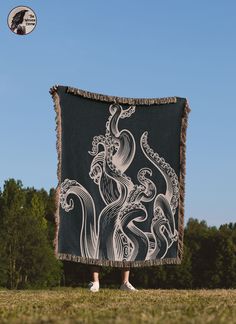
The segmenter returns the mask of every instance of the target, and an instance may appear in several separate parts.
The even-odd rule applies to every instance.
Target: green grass
[[[18,291],[0,290],[0,323],[77,323],[127,323],[131,324],[142,323],[163,323],[167,324],[172,323],[215,323],[228,323],[226,324],[236,323],[236,289],[196,290],[140,290],[137,292],[127,292],[116,290],[106,289],[102,289],[97,293],[92,293],[83,288],[56,288],[51,290],[24,290]]]

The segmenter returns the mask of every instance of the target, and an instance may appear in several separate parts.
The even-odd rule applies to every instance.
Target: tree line
[[[3,188],[0,192],[0,287],[5,287],[9,289],[46,288],[61,286],[86,286],[90,278],[89,266],[73,262],[57,260],[54,255],[53,244],[55,229],[54,215],[55,211],[55,189],[51,188],[48,193],[45,189],[37,190],[32,187],[23,187],[21,180],[9,179],[4,182]],[[130,281],[140,288],[179,288],[184,289],[207,288],[236,288],[236,223],[223,224],[219,228],[207,225],[206,221],[190,218],[187,223],[184,230],[184,256],[181,265],[165,265],[131,269]],[[120,269],[116,268],[102,267],[101,272],[101,286],[115,287],[120,285]]]

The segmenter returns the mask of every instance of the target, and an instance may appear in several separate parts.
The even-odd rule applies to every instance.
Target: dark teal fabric
[[[177,258],[178,246],[178,237],[179,193],[176,209],[166,193],[167,188],[168,174],[163,175],[159,167],[150,161],[141,149],[140,140],[143,133],[148,132],[147,141],[154,153],[158,153],[160,158],[164,158],[164,163],[168,163],[175,173],[179,181],[180,171],[180,147],[181,125],[186,99],[177,97],[177,103],[144,105],[135,105],[135,111],[128,118],[115,117],[119,108],[122,113],[132,105],[120,104],[118,109],[115,103],[89,99],[78,95],[67,93],[67,87],[59,86],[57,90],[60,99],[61,115],[61,142],[62,146],[61,157],[61,190],[59,212],[60,223],[58,237],[58,253],[81,257],[81,262],[86,259],[95,260],[128,261],[138,261]],[[112,171],[107,164],[105,149],[102,143],[98,145],[99,158],[97,164],[98,177],[99,186],[90,175],[92,162],[96,155],[92,156],[88,152],[92,150],[92,143],[95,136],[106,136],[106,124],[112,116],[117,119],[118,134],[107,135],[112,140],[117,140],[117,144],[108,144],[115,150],[112,154],[112,161],[119,171],[120,162],[116,165],[114,156],[118,150],[122,156],[123,139],[128,147],[135,145],[134,155],[130,164],[123,173],[130,178],[132,183],[143,190],[143,198],[134,199],[137,194],[132,187],[124,185],[121,180],[111,176]],[[137,179],[138,171],[144,168],[144,184]],[[106,202],[101,196],[101,190],[105,190]],[[112,113],[108,108],[114,103]],[[73,202],[73,208],[65,208]],[[154,231],[153,224],[159,222],[159,229],[156,224]],[[121,134],[127,131],[124,140]],[[92,201],[96,210],[91,210]],[[152,191],[153,197],[146,198]],[[107,208],[108,213],[102,216]],[[121,200],[122,194],[126,199]],[[151,176],[148,170],[153,171]],[[179,182],[176,188],[179,190]],[[125,221],[126,217],[131,221]],[[146,220],[144,215],[146,209]]]

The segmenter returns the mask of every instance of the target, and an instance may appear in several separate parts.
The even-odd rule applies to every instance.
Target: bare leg
[[[122,281],[120,289],[122,290],[131,291],[137,291],[137,289],[133,287],[131,283],[129,281],[130,269],[129,267],[127,268],[122,268],[121,271],[121,281]]]
[[[125,282],[129,282],[130,268],[122,268],[121,273],[121,279],[123,285]]]
[[[99,290],[99,285],[100,287],[99,281],[99,277],[100,267],[98,266],[90,266],[91,276],[92,280],[88,285],[89,290],[92,292],[98,292]]]
[[[91,271],[92,281],[95,282],[99,282],[99,277],[100,267],[96,266],[91,266]]]

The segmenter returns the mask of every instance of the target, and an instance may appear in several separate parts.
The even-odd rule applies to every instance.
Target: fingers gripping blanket
[[[55,86],[49,89],[54,101],[56,116],[58,163],[58,184],[56,192],[56,227],[54,243],[55,254],[58,259],[106,266],[123,267],[151,266],[161,264],[180,264],[183,256],[183,243],[185,175],[186,133],[188,114],[190,110],[186,99],[177,97],[147,99],[143,98],[125,98],[102,95],[64,86]]]

